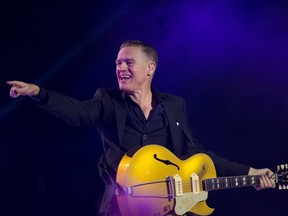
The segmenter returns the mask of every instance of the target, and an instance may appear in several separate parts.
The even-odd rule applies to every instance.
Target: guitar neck
[[[249,176],[245,175],[247,176],[238,176],[222,177],[206,179],[202,181],[204,190],[207,191],[217,190],[226,189],[236,188],[243,187],[255,186],[260,185],[260,177],[259,175]]]

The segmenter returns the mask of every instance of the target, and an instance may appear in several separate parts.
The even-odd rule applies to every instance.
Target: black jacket
[[[115,90],[99,88],[96,92],[93,99],[84,101],[80,101],[71,97],[57,93],[53,91],[47,90],[47,96],[44,103],[40,106],[45,109],[75,126],[89,126],[97,128],[101,137],[103,148],[103,159],[109,168],[110,166],[115,172],[121,159],[127,150],[125,143],[121,142],[124,129],[127,111],[127,105],[123,93],[119,90]],[[171,150],[177,156],[182,159],[188,158],[194,154],[200,152],[208,154],[212,159],[215,165],[218,176],[247,175],[249,170],[248,166],[230,161],[204,149],[203,146],[198,144],[194,141],[188,125],[185,100],[183,98],[169,94],[159,93],[160,98],[168,118],[170,132],[173,146]]]

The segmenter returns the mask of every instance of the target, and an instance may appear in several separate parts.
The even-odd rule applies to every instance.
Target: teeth
[[[121,80],[126,79],[128,79],[132,77],[128,75],[121,75],[120,78]]]

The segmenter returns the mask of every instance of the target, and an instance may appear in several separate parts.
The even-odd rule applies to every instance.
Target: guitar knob
[[[170,210],[170,206],[168,205],[167,205],[163,207],[163,211],[166,212],[168,212]]]

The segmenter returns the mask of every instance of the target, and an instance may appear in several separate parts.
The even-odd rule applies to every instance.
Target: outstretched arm
[[[260,185],[254,188],[257,190],[261,190],[267,188],[275,188],[276,186],[275,182],[272,178],[273,174],[274,174],[271,170],[267,168],[261,169],[256,169],[251,167],[249,171],[248,175],[261,175],[260,180]]]
[[[34,96],[38,95],[40,91],[40,87],[36,85],[28,83],[27,83],[20,81],[7,81],[7,84],[11,85],[10,92],[10,96],[14,98],[16,98],[20,96]]]
[[[81,101],[75,98],[50,90],[48,90],[34,84],[27,83],[20,81],[7,81],[7,85],[11,85],[10,92],[10,96],[14,98],[21,96],[28,96],[38,105],[43,109],[48,111],[72,125],[77,126],[90,126],[95,127],[100,120],[102,112],[102,101],[97,99],[93,99]]]

